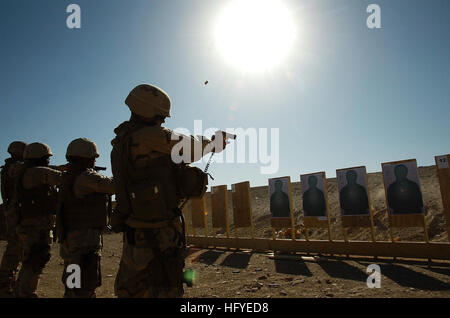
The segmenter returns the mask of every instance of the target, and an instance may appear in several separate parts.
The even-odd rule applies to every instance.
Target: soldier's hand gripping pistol
[[[222,145],[216,145],[215,148],[217,148],[218,151],[215,150],[214,152],[219,152],[223,150],[229,142],[230,139],[235,140],[237,136],[237,135],[225,132],[226,131],[217,131],[211,138],[212,142],[216,143],[221,141],[216,141],[216,138],[221,138],[222,142],[223,142]]]

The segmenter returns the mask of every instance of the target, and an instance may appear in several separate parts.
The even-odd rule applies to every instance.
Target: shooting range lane
[[[234,228],[251,227],[251,238],[237,237],[231,238],[227,231],[227,237],[208,237],[207,230],[207,216],[205,198],[192,200],[191,205],[192,224],[194,228],[194,236],[188,236],[188,242],[199,247],[205,247],[212,246],[230,248],[280,251],[306,253],[320,253],[340,255],[378,256],[450,260],[450,244],[445,242],[430,242],[428,235],[425,217],[425,208],[422,203],[416,213],[388,213],[390,241],[375,240],[374,211],[371,201],[368,178],[365,166],[337,169],[337,174],[359,169],[357,181],[366,190],[369,206],[368,215],[343,215],[342,206],[339,210],[342,221],[342,229],[344,233],[344,240],[333,240],[331,234],[331,221],[326,178],[325,172],[309,173],[300,176],[303,199],[309,189],[315,189],[309,193],[322,192],[321,200],[312,200],[319,197],[310,194],[311,202],[323,201],[316,204],[321,207],[312,213],[324,211],[323,215],[307,216],[303,218],[305,228],[311,227],[328,228],[328,241],[320,240],[311,240],[305,232],[305,239],[296,238],[294,212],[295,208],[292,202],[292,188],[290,177],[279,177],[269,179],[268,189],[270,208],[270,222],[272,234],[272,239],[266,238],[255,238],[253,234],[254,229],[250,193],[250,185],[248,181],[231,185]],[[387,199],[389,191],[391,199],[400,181],[409,181],[400,185],[409,185],[411,180],[416,186],[412,188],[414,194],[418,188],[422,195],[418,173],[417,163],[415,159],[383,163],[381,176],[386,200],[386,211],[391,207]],[[214,189],[211,195],[213,227],[231,227],[231,221],[227,219],[228,213],[227,207],[228,203],[226,186],[223,185]],[[424,230],[424,242],[399,242],[393,235],[393,228],[420,227]],[[447,227],[449,223],[449,167],[441,162],[441,166],[436,166],[446,213]],[[372,241],[349,241],[346,230],[352,228],[370,228]],[[292,232],[292,239],[281,239],[276,236],[276,229],[286,228]],[[196,228],[205,228],[205,236],[201,237],[197,236]],[[340,192],[344,186],[338,187],[338,197],[341,201]],[[443,156],[437,156],[435,161],[442,160]],[[449,159],[447,154],[444,161]],[[350,174],[347,178],[353,178]],[[278,194],[277,198],[272,196]],[[378,213],[385,211],[381,209]],[[394,203],[394,208],[398,208]]]

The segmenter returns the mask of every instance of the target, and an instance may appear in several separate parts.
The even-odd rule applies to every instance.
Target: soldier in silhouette
[[[392,210],[392,214],[407,214],[422,213],[423,209],[423,201],[422,194],[419,187],[417,183],[408,179],[407,177],[408,169],[405,165],[401,164],[395,167],[394,172],[396,177],[396,181],[389,186],[387,191],[388,201],[389,206]]]
[[[281,180],[276,180],[275,183],[275,192],[271,195],[270,202],[270,210],[272,217],[290,217],[290,206],[289,197],[286,193],[282,191],[282,188],[283,184]]]
[[[343,215],[355,215],[366,214],[368,213],[369,205],[367,192],[365,188],[357,183],[357,173],[353,170],[349,170],[346,174],[347,185],[343,187],[340,193],[340,204],[343,211]]]
[[[318,181],[316,176],[313,175],[308,178],[309,189],[303,194],[303,208],[306,216],[326,216],[326,203],[324,194],[321,190],[317,188]]]

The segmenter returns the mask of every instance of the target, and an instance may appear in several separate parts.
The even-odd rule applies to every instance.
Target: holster
[[[184,216],[181,209],[180,208],[176,208],[175,210],[175,214],[181,218],[182,224],[182,234],[183,248],[186,248],[187,244],[186,239],[186,225]]]

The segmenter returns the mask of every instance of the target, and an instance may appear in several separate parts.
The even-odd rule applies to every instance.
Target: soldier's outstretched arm
[[[45,184],[52,186],[57,186],[61,185],[62,181],[62,172],[52,169],[48,167],[35,167],[29,169],[25,174],[23,180],[23,186],[26,188],[33,188],[40,185]]]
[[[198,135],[185,135],[171,130],[171,139],[169,144],[170,150],[171,155],[174,151],[180,153],[178,154],[183,155],[183,150],[187,147],[189,147],[190,159],[187,163],[195,162],[199,160],[208,153],[212,152],[213,148],[213,141],[208,138],[204,136]],[[178,144],[181,142],[183,144]],[[179,147],[176,146],[179,145]]]
[[[213,141],[203,136],[190,136],[175,132],[164,127],[152,126],[153,127],[148,127],[139,131],[133,135],[133,141],[142,148],[137,150],[138,153],[147,154],[153,152],[167,154],[172,154],[173,149],[177,150],[177,146],[181,146],[178,144],[181,142],[184,148],[190,147],[190,162],[194,162],[199,160],[207,153],[204,153],[205,149]],[[197,149],[197,151],[193,150]]]
[[[55,170],[62,172],[66,172],[68,170],[69,164],[66,164],[62,165],[49,165],[48,167]]]
[[[93,171],[91,172],[86,172],[77,177],[74,186],[74,191],[77,196],[81,196],[86,195],[93,193],[115,194],[115,188],[114,184],[113,179],[102,175]]]

